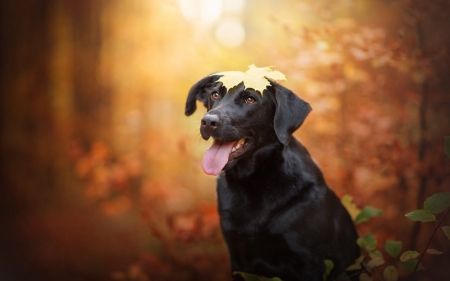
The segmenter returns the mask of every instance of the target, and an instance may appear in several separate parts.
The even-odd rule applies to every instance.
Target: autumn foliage
[[[313,110],[295,136],[300,138],[322,170],[326,180],[339,196],[361,211],[368,205],[383,213],[357,224],[361,237],[378,240],[371,255],[382,254],[387,266],[393,264],[408,249],[411,259],[426,248],[435,249],[443,254],[425,254],[421,262],[426,269],[413,274],[399,269],[399,280],[439,280],[449,277],[450,243],[444,231],[436,231],[428,247],[427,243],[434,230],[433,222],[413,222],[404,215],[424,208],[424,201],[434,194],[450,191],[450,160],[445,156],[443,141],[450,133],[450,32],[450,3],[444,0],[428,1],[423,0],[245,1],[241,12],[226,6],[231,1],[218,1],[223,4],[222,16],[208,23],[184,19],[179,1],[150,1],[27,0],[23,1],[4,1],[0,4],[1,32],[1,187],[1,269],[8,280],[230,280],[228,255],[222,239],[216,208],[215,179],[202,173],[200,161],[203,152],[209,145],[199,137],[201,110],[188,119],[184,115],[184,104],[189,88],[202,77],[221,71],[245,71],[249,65],[270,66],[286,75],[287,81],[280,82],[311,104]],[[246,37],[242,45],[232,48],[222,45],[215,37],[220,23],[236,18],[245,27]],[[402,242],[402,253],[391,254],[398,241]],[[450,219],[447,215],[440,225],[449,227]],[[443,213],[434,214],[438,222]]]

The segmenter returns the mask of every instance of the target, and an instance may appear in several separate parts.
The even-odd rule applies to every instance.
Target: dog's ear
[[[222,82],[216,82],[222,75],[212,75],[206,77],[202,79],[192,86],[188,94],[185,109],[185,115],[189,116],[193,114],[196,110],[197,106],[196,105],[196,100],[203,102],[204,106],[208,109],[208,100],[213,90],[219,91],[222,86]]]
[[[274,126],[275,132],[279,140],[282,144],[287,145],[292,134],[300,127],[311,110],[311,106],[288,89],[273,81],[270,81],[272,86],[271,89],[275,94],[276,108],[274,119]]]

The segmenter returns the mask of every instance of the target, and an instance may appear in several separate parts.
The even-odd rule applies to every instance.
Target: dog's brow
[[[241,89],[243,90],[238,89],[236,90],[232,88],[231,90],[227,92],[227,95],[232,96],[240,96],[244,93],[251,94],[259,95],[257,96],[263,97],[261,93],[252,89]]]
[[[238,85],[234,87],[233,87],[227,91],[227,95],[230,95],[235,96],[233,95],[238,94],[245,90],[245,87],[243,83],[242,83]]]

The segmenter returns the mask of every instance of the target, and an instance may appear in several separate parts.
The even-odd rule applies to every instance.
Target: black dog
[[[303,280],[308,281],[321,280],[325,270],[324,260],[328,259],[334,261],[334,268],[327,280],[332,280],[341,274],[361,254],[356,242],[357,234],[351,219],[335,194],[328,187],[320,171],[305,148],[291,134],[301,126],[311,109],[310,105],[289,90],[274,81],[261,93],[244,87],[243,83],[227,90],[219,80],[220,75],[212,75],[201,80],[192,87],[187,98],[185,114],[189,116],[196,110],[196,100],[201,101],[209,111],[202,118],[200,131],[203,139],[214,138],[214,143],[205,153],[203,160],[203,168],[206,174],[220,175],[217,188],[221,228],[230,253],[232,271],[244,272],[272,278],[278,277],[285,281]]]

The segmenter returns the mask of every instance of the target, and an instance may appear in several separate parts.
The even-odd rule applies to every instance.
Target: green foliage
[[[398,263],[399,267],[406,271],[411,273],[417,270],[423,270],[425,269],[422,264],[419,264],[416,270],[416,266],[419,261],[419,260],[415,258],[412,258],[406,261],[401,261]]]
[[[407,218],[413,221],[427,222],[434,221],[435,221],[435,216],[429,212],[425,210],[419,209],[420,210],[415,210],[405,215]]]
[[[382,253],[378,250],[376,250],[368,253],[370,258],[375,259],[379,258],[383,258],[383,257]]]
[[[444,147],[445,153],[449,159],[450,157],[450,136],[445,136],[444,139]]]
[[[373,280],[372,277],[371,277],[366,273],[362,273],[361,275],[360,273],[359,280],[360,281],[371,281]]]
[[[436,217],[432,214],[442,212],[450,207],[450,192],[439,192],[427,198],[424,203],[424,209],[419,209],[405,215],[408,219],[414,221],[427,222],[432,221],[436,221]],[[426,248],[420,253],[416,251],[405,251],[400,258],[399,266],[407,272],[414,272],[425,268],[420,263],[425,253],[437,255],[443,254],[442,252],[434,249],[428,249],[429,244],[437,229],[449,211],[447,211],[444,216],[437,223],[435,228],[431,236],[428,241]],[[441,228],[450,240],[450,227],[445,226]],[[446,138],[446,153],[448,148],[447,143],[448,138]]]
[[[368,221],[373,217],[377,216],[381,216],[383,213],[383,211],[379,209],[377,209],[371,206],[365,206],[361,211],[356,217],[355,222],[357,224]]]
[[[276,277],[270,278],[253,274],[242,272],[237,271],[232,273],[235,275],[240,275],[246,281],[282,281],[280,278]]]
[[[413,258],[419,257],[420,253],[416,251],[405,251],[400,257],[400,261],[405,262]]]
[[[370,251],[375,250],[375,249],[377,245],[377,240],[375,237],[372,233],[369,233],[357,239],[357,243],[359,247],[368,251]]]
[[[450,240],[450,226],[444,226],[440,229],[442,229],[445,235],[446,235],[449,240]]]
[[[331,260],[328,259],[324,260],[324,261],[326,268],[326,270],[322,277],[323,281],[325,281],[331,272],[334,267],[334,262]]]
[[[440,224],[444,218],[450,211],[446,209],[450,208],[450,192],[439,192],[428,197],[424,202],[424,209],[415,210],[405,215],[409,219],[413,221],[424,222],[436,221],[435,213],[439,213],[447,210],[443,217],[437,223],[435,229],[422,253],[411,250],[404,251],[402,255],[398,257],[404,244],[400,241],[387,240],[384,246],[385,251],[396,260],[386,266],[381,252],[376,250],[377,244],[377,239],[371,232],[357,239],[357,244],[362,250],[363,254],[351,265],[345,271],[361,270],[366,271],[359,275],[359,281],[370,281],[374,279],[366,272],[376,271],[384,266],[383,277],[378,273],[371,276],[377,276],[384,281],[397,281],[399,277],[396,265],[406,271],[412,273],[419,270],[425,270],[420,261],[425,254],[441,255],[443,252],[433,249],[428,249],[431,240]],[[372,217],[383,215],[383,211],[370,206],[366,206],[360,209],[353,202],[353,198],[349,195],[344,195],[341,200],[342,203],[350,214],[356,224],[369,221]],[[450,136],[445,137],[445,152],[450,159]],[[450,240],[450,226],[444,226],[440,228]],[[368,260],[363,269],[362,265],[365,259]]]
[[[367,268],[372,269],[382,265],[385,263],[383,256],[381,252],[377,250],[375,250],[368,253],[368,254],[371,259],[367,264]]]
[[[383,258],[375,257],[377,258],[373,258],[366,264],[368,265],[366,265],[368,269],[372,269],[380,266],[384,264],[385,262]]]
[[[361,264],[364,259],[364,255],[361,255],[360,257],[355,260],[354,264],[350,265],[346,270],[346,271],[350,271],[357,270],[361,269]]]
[[[385,280],[386,281],[397,281],[398,279],[398,272],[395,266],[391,265],[387,265],[389,266],[386,266],[383,272],[383,276]]]
[[[434,194],[426,199],[424,203],[424,207],[425,211],[427,211],[431,213],[439,213],[450,207],[450,192],[442,192]]]
[[[400,241],[395,241],[387,240],[385,244],[385,249],[388,254],[393,257],[396,258],[399,254],[403,246],[403,243]]]

